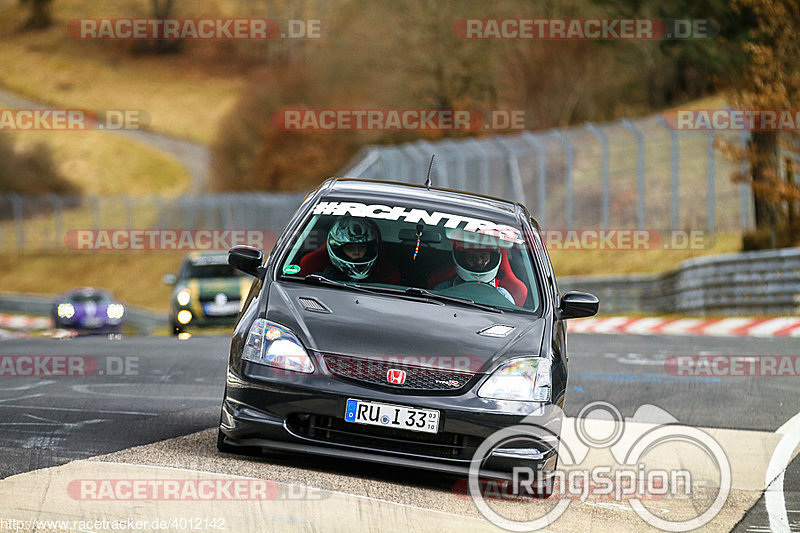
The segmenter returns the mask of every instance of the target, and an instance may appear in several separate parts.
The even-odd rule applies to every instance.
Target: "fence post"
[[[126,218],[126,222],[128,229],[134,229],[135,225],[135,218],[134,211],[131,198],[126,193],[123,197],[123,201],[125,208]]]
[[[537,173],[537,219],[542,227],[546,227],[547,211],[546,172],[546,152],[540,140],[533,134],[529,132],[525,132],[521,135],[524,141],[534,148],[536,153]]]
[[[623,119],[621,124],[634,135],[637,145],[637,226],[642,230],[645,226],[645,204],[644,200],[645,192],[645,163],[644,140],[643,135],[630,120]]]
[[[344,177],[358,178],[361,177],[362,173],[375,164],[380,158],[379,150],[372,148],[368,148],[363,158],[354,166],[348,171]]]
[[[54,249],[61,249],[64,245],[63,224],[63,202],[60,196],[51,193],[47,195],[53,208],[54,214],[53,218],[54,222],[53,231],[54,229],[53,244]]]
[[[478,188],[480,193],[483,194],[488,195],[490,190],[489,185],[490,178],[489,159],[489,154],[483,147],[481,143],[472,137],[469,137],[463,142],[467,145],[472,147],[478,155],[479,171]]]
[[[590,122],[586,122],[586,128],[600,141],[602,152],[602,221],[603,229],[608,229],[610,224],[610,190],[610,164],[609,145],[607,137],[600,129]]]
[[[464,157],[464,151],[454,140],[446,139],[442,141],[446,149],[450,149],[451,153],[455,152],[455,157],[453,157],[455,175],[453,182],[453,187],[466,191],[476,193],[477,189],[468,188],[466,172],[466,157]]]
[[[747,231],[750,226],[749,216],[750,194],[746,181],[742,181],[740,188],[741,202],[740,223],[743,231]],[[741,132],[740,139],[745,155],[747,152],[749,141],[749,132],[745,130]],[[740,169],[743,178],[746,178],[749,168],[749,163],[747,158],[745,157],[742,161]]]
[[[95,231],[98,231],[100,228],[100,210],[99,199],[96,195],[90,196],[90,206],[92,222],[92,226]]]
[[[501,148],[506,155],[509,174],[510,183],[514,201],[525,204],[525,196],[520,173],[518,158],[516,154],[511,147],[507,145],[504,139],[500,136],[494,136],[492,140]]]
[[[677,131],[667,126],[663,116],[659,116],[658,123],[670,134],[671,150],[671,222],[672,230],[677,230],[679,221],[679,146],[678,142]]]
[[[714,141],[715,135],[713,131],[708,131],[707,134],[707,230],[710,234],[715,232],[715,162]]]
[[[25,236],[23,202],[22,198],[17,193],[10,193],[9,196],[12,206],[12,210],[14,221],[18,252],[24,252],[25,246]]]
[[[561,130],[554,130],[553,134],[563,145],[565,149],[567,166],[566,177],[566,206],[565,206],[567,222],[567,229],[573,229],[574,225],[574,217],[573,198],[574,194],[573,187],[574,149],[571,141]]]
[[[164,229],[163,222],[164,224],[163,213],[163,201],[161,196],[155,196],[154,199],[156,213],[157,229]]]
[[[221,226],[218,226],[219,229],[227,230],[231,230],[235,228],[234,213],[233,205],[236,201],[236,196],[228,194],[221,198],[223,202],[218,202],[220,204],[220,217]]]
[[[420,183],[424,183],[424,174],[419,173],[419,169],[424,166],[417,158],[421,156],[422,161],[426,160],[424,154],[416,149],[415,145],[409,143],[402,145],[401,149],[408,160],[410,170],[408,174],[408,180],[413,183],[417,183],[417,180],[421,180]],[[428,170],[426,166],[424,170]]]

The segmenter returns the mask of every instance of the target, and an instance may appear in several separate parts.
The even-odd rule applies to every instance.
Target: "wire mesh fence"
[[[714,147],[716,132],[689,132],[669,129],[659,115],[633,121],[624,120],[601,125],[587,124],[573,128],[459,140],[445,140],[434,143],[423,141],[393,146],[371,146],[364,148],[345,171],[346,176],[423,183],[432,154],[437,155],[431,177],[435,185],[516,200],[524,203],[543,226],[549,228],[643,228],[679,230],[736,231],[751,227],[753,220],[749,186],[730,180],[736,166]],[[747,143],[747,137],[735,132],[721,134],[733,143]]]
[[[524,203],[545,229],[606,229],[703,230],[707,232],[736,232],[753,226],[752,202],[749,186],[730,180],[736,166],[714,147],[716,132],[691,132],[670,130],[659,115],[647,118],[507,135],[432,142],[424,141],[388,146],[366,146],[340,175],[351,177],[418,183],[424,183],[432,153],[437,156],[432,172],[433,185],[515,200]],[[0,195],[0,251],[29,251],[70,249],[75,231],[109,229],[248,229],[280,233],[305,194],[243,193],[171,197],[86,197]],[[721,134],[733,143],[747,143],[747,135],[734,132]]]

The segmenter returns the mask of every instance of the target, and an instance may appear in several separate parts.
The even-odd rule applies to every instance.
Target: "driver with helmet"
[[[496,277],[500,267],[501,253],[497,247],[487,243],[473,242],[465,232],[460,230],[451,236],[452,248],[452,253],[457,275],[438,284],[433,290],[443,290],[467,282],[474,282],[485,283],[492,286],[514,305],[514,298],[508,290],[497,285]]]
[[[331,262],[321,274],[326,278],[338,281],[373,281],[375,276],[375,264],[378,258],[379,228],[375,222],[366,218],[357,218],[350,216],[344,216],[336,221],[328,233],[327,240],[327,251]]]

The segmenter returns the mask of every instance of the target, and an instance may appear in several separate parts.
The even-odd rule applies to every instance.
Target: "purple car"
[[[59,296],[54,302],[52,312],[55,328],[74,329],[81,333],[102,334],[115,334],[121,332],[122,322],[125,310],[122,304],[115,301],[110,293],[102,289],[90,288],[79,288]]]

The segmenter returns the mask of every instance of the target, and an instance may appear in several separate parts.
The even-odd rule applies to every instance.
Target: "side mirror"
[[[263,263],[264,255],[262,251],[254,247],[241,245],[231,248],[228,253],[228,264],[247,274],[258,277],[260,273],[259,270]]]
[[[594,315],[598,312],[599,306],[599,299],[594,295],[589,293],[574,291],[570,291],[563,295],[557,312],[559,320],[563,320],[576,318],[589,317]]]
[[[177,276],[174,274],[165,274],[162,278],[163,283],[168,285],[173,286],[176,284],[177,280]]]

